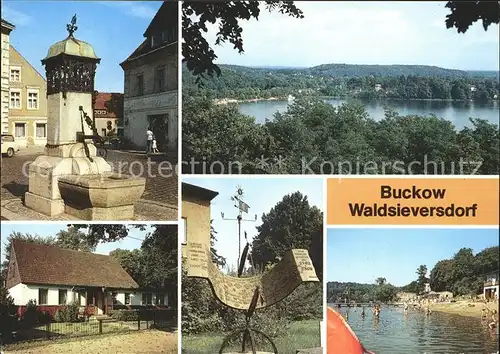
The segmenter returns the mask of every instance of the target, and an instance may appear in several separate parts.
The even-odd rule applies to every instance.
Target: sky
[[[74,1],[44,1],[2,0],[1,6],[2,18],[14,24],[16,28],[11,32],[10,39],[11,44],[45,77],[45,71],[41,63],[51,45],[66,38],[68,34],[66,25],[76,13],[78,30],[73,34],[76,38],[87,42],[93,46],[96,54],[102,60],[97,69],[95,89],[101,92],[124,92],[124,76],[123,71],[119,64],[125,60],[144,40],[143,35],[160,6],[162,2]]]
[[[4,244],[8,236],[13,232],[28,233],[34,235],[38,235],[42,237],[55,237],[58,232],[62,230],[67,230],[67,223],[59,223],[53,222],[49,224],[47,223],[42,224],[38,223],[23,224],[3,223],[2,221],[1,234],[1,262],[3,262],[5,258],[4,249],[5,245]],[[146,234],[152,231],[152,229],[149,225],[144,232],[133,228],[129,232],[129,236],[119,241],[115,242],[100,244],[97,247],[94,253],[107,255],[112,251],[116,249],[122,249],[131,250],[140,248]]]
[[[475,254],[488,247],[499,245],[499,229],[371,229],[328,229],[327,234],[327,281],[374,283],[376,278],[383,277],[391,284],[397,286],[404,286],[416,279],[416,270],[421,265],[426,265],[429,272],[438,261],[451,258],[461,248],[471,248]]]
[[[261,217],[263,213],[267,213],[287,195],[298,191],[307,196],[310,204],[317,206],[321,211],[323,202],[322,179],[298,178],[209,178],[188,178],[184,177],[182,181],[219,192],[218,196],[211,201],[211,212],[212,224],[217,234],[218,241],[215,245],[218,254],[226,258],[230,269],[236,269],[238,256],[238,232],[237,221],[223,220],[221,215],[223,211],[225,218],[236,219],[238,212],[230,198],[236,194],[237,187],[241,186],[244,192],[243,200],[250,206],[249,213],[243,218],[254,220],[257,213],[257,221],[242,222],[242,250],[245,244],[244,231],[246,231],[250,244],[257,232],[256,226],[261,225]]]
[[[354,2],[339,1],[327,2],[300,1],[295,3],[304,13],[305,19],[297,19],[262,10],[259,20],[242,21],[244,54],[240,55],[228,44],[222,47],[215,47],[219,64],[233,64],[247,66],[281,66],[306,67],[331,63],[362,64],[408,64],[431,65],[452,69],[473,70],[499,70],[499,25],[492,25],[485,33],[481,22],[477,22],[464,34],[458,34],[456,29],[447,29],[445,25],[446,16],[450,12],[444,6],[447,2]],[[211,26],[207,39],[213,45],[216,36],[215,26]]]

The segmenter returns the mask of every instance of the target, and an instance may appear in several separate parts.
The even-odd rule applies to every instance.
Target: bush
[[[17,323],[18,325],[17,316],[17,308],[14,304],[14,300],[13,299],[5,288],[0,288],[0,336],[3,340],[7,340],[12,337],[12,333],[16,328]]]
[[[135,321],[139,320],[139,311],[137,310],[116,310],[111,312],[111,317],[116,320],[121,321]]]
[[[79,310],[79,306],[76,302],[66,306],[64,306],[57,310],[55,314],[54,319],[56,322],[80,322]]]
[[[35,300],[29,300],[27,304],[26,305],[25,309],[21,316],[21,321],[26,325],[34,325],[38,324],[39,317],[39,313]]]

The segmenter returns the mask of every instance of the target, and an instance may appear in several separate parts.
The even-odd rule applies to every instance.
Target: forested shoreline
[[[406,65],[391,65],[387,66],[363,65],[327,64],[304,69],[254,68],[230,65],[220,65],[221,75],[203,80],[201,88],[196,82],[196,78],[183,66],[183,93],[189,96],[200,96],[212,98],[243,101],[256,99],[285,98],[289,95],[298,96],[320,96],[342,98],[418,100],[451,100],[462,101],[469,100],[484,102],[498,99],[500,87],[497,72],[471,72],[426,66]]]

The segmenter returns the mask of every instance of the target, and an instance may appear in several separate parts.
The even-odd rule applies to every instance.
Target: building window
[[[176,28],[174,27],[171,28],[162,30],[161,37],[162,43],[171,43],[176,41]]]
[[[48,289],[40,288],[38,290],[38,305],[47,305],[48,303]]]
[[[125,305],[130,305],[131,303],[131,297],[130,293],[126,293],[124,294],[125,296]]]
[[[155,76],[155,82],[156,90],[157,92],[161,92],[165,90],[165,69],[164,67],[160,67],[156,69]]]
[[[95,295],[94,291],[90,290],[88,290],[87,293],[87,298],[86,296],[87,302],[87,306],[91,306],[95,305]]]
[[[36,123],[36,138],[45,138],[47,137],[46,124],[44,123]]]
[[[28,89],[27,94],[28,94],[27,103],[27,109],[31,110],[35,110],[39,109],[39,101],[38,96],[39,98],[39,92],[38,90]]]
[[[21,68],[19,67],[11,67],[10,72],[10,81],[13,82],[20,82],[21,80]]]
[[[160,33],[156,33],[152,35],[151,40],[151,44],[152,48],[155,48],[159,46],[162,42],[162,34]]]
[[[180,230],[183,238],[182,241],[183,239],[182,243],[185,244],[188,242],[187,237],[187,218],[183,217],[182,220],[183,221],[181,225],[181,228],[183,229]]]
[[[142,296],[142,305],[152,305],[152,293],[143,293]]]
[[[77,300],[75,302],[80,306],[82,306],[82,293],[79,291],[77,291],[76,296],[77,296]]]
[[[113,305],[118,305],[117,294],[118,296],[117,292],[112,292],[111,297],[112,295],[112,301]]]
[[[59,289],[59,305],[65,305],[67,302],[67,290],[65,289]]]
[[[156,294],[156,305],[165,305],[165,295],[163,294]]]
[[[12,109],[21,109],[21,94],[20,90],[11,90],[10,93],[10,106],[8,106]]]
[[[25,138],[26,136],[26,124],[24,123],[15,123],[15,129],[14,134],[16,138]]]
[[[141,74],[136,77],[137,81],[137,95],[140,96],[144,94],[144,76]]]

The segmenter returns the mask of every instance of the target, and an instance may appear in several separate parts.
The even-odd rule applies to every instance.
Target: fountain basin
[[[68,214],[84,220],[98,220],[102,221],[123,220],[134,220],[134,205],[144,192],[145,188],[145,178],[110,173],[112,174],[90,175],[72,175],[62,176],[58,178],[58,185],[61,197],[65,205],[65,212]]]

